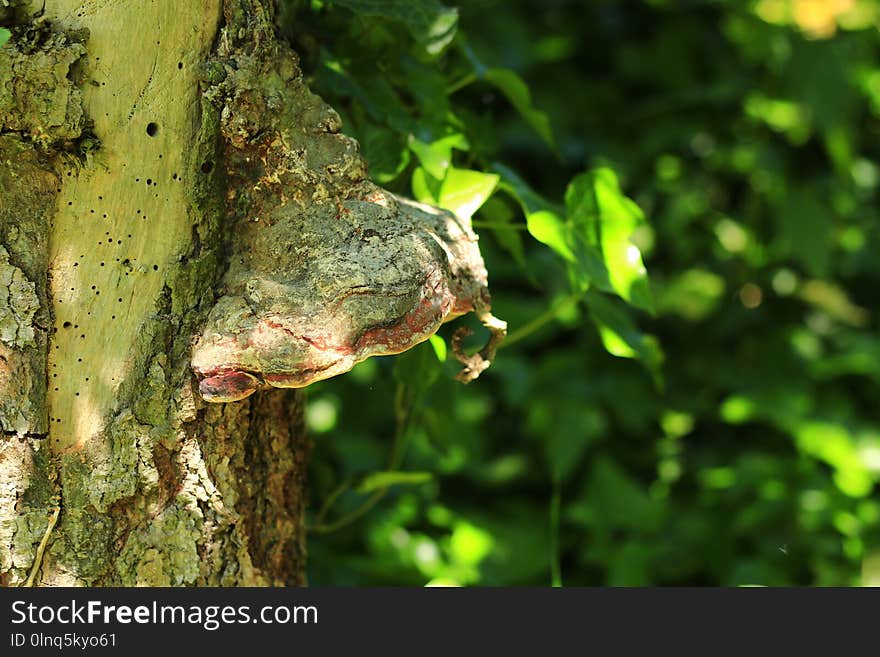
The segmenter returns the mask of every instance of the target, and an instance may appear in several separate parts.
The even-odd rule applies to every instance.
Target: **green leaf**
[[[416,122],[406,113],[403,103],[386,77],[374,68],[370,69],[362,66],[357,68],[346,66],[329,52],[322,50],[320,56],[320,65],[317,72],[317,81],[319,86],[334,94],[354,99],[359,107],[375,121],[386,125],[398,132],[406,133],[416,129]]]
[[[431,175],[423,168],[417,167],[413,172],[411,182],[411,186],[413,195],[416,200],[422,203],[431,204],[436,204],[440,194],[440,187],[443,181]]]
[[[451,211],[463,219],[469,219],[493,193],[499,181],[499,175],[464,169],[449,168],[444,178],[439,181],[423,169],[415,169],[413,176],[413,192],[418,201],[437,205]]]
[[[496,196],[489,199],[480,209],[480,216],[490,227],[494,234],[495,238],[504,250],[511,254],[514,259],[521,267],[525,268],[526,264],[524,247],[521,232],[513,222],[514,214],[508,203]],[[475,227],[482,228],[476,224]]]
[[[393,486],[406,485],[418,485],[432,481],[433,475],[427,472],[379,471],[368,474],[359,484],[356,489],[357,493],[366,494],[379,489],[385,489]]]
[[[603,257],[611,289],[632,305],[653,312],[653,302],[648,284],[647,273],[638,247],[630,241],[631,234],[644,222],[644,216],[640,208],[621,192],[616,176],[610,168],[600,168],[575,177],[568,186],[565,197],[568,216],[575,234],[587,244],[599,249]]]
[[[10,31],[4,28],[0,28],[0,47],[2,47],[9,39],[11,35]]]
[[[809,421],[803,423],[796,431],[797,444],[801,451],[826,462],[835,469],[833,478],[839,489],[850,497],[864,497],[870,494],[873,488],[874,480],[870,471],[863,462],[852,435],[843,426],[827,422]]]
[[[495,68],[485,69],[482,75],[483,79],[497,87],[520,114],[546,143],[552,148],[557,148],[548,116],[543,112],[536,109],[532,103],[531,94],[527,85],[519,75],[509,69]]]
[[[359,15],[384,17],[402,22],[429,54],[436,55],[442,52],[454,38],[458,22],[458,10],[445,6],[437,0],[333,0],[333,4],[347,8]]]
[[[445,362],[447,358],[447,353],[448,351],[446,343],[442,337],[436,334],[429,337],[429,342],[433,348],[438,361]]]
[[[371,177],[379,184],[385,184],[398,177],[410,162],[410,154],[401,135],[387,128],[365,121],[358,136],[363,154],[368,163]]]
[[[442,183],[438,200],[440,206],[453,212],[458,216],[465,219],[470,219],[473,215],[493,193],[501,177],[495,174],[464,169],[450,168],[447,173]]]
[[[547,245],[565,259],[571,262],[577,261],[567,242],[567,230],[563,218],[559,215],[549,210],[540,210],[526,215],[528,232],[537,240]]]
[[[409,148],[418,158],[422,166],[429,174],[438,179],[443,179],[452,162],[452,149],[467,150],[469,145],[465,136],[457,133],[439,139],[430,143],[425,142],[409,134],[408,141]]]
[[[492,167],[501,177],[500,188],[510,194],[520,205],[525,216],[529,233],[538,241],[548,246],[564,259],[569,262],[576,262],[575,256],[570,246],[561,208],[552,204],[539,195],[513,171],[505,166],[497,163]]]
[[[663,388],[662,366],[664,355],[656,338],[638,330],[627,308],[610,297],[592,291],[587,293],[586,300],[592,316],[598,328],[603,344],[607,352],[617,357],[637,359],[645,366],[652,375],[658,388]]]

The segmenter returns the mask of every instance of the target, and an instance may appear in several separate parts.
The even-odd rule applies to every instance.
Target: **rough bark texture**
[[[225,206],[227,187],[220,105],[200,93],[211,84],[205,61],[222,59],[215,46],[245,37],[274,40],[270,4],[233,0],[116,2],[48,0],[44,15],[34,20],[42,2],[3,9],[5,24],[17,23],[11,40],[0,53],[0,440],[0,578],[1,584],[84,585],[274,585],[303,583],[304,549],[302,527],[307,446],[302,423],[302,400],[292,391],[268,391],[236,404],[205,406],[195,391],[190,366],[191,339],[203,325],[227,262],[225,257],[238,211]]]
[[[193,368],[202,378],[199,391],[207,401],[237,401],[264,387],[298,388],[347,371],[369,356],[401,353],[431,336],[443,322],[474,310],[495,335],[503,335],[504,325],[490,316],[487,274],[469,219],[395,196],[372,183],[355,141],[340,132],[341,122],[337,113],[307,88],[294,53],[273,38],[269,15],[253,12],[262,19],[222,33],[206,93],[220,109],[229,181],[229,212],[235,215],[237,232],[221,298],[213,308],[193,357]],[[241,20],[235,13],[227,13],[229,27]],[[472,366],[468,371],[473,379],[483,370]]]

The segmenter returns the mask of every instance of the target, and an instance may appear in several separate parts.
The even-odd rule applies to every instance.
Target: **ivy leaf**
[[[363,154],[369,165],[370,173],[374,180],[380,184],[385,184],[398,177],[410,162],[410,152],[405,146],[405,139],[396,132],[372,123],[365,122],[358,136]]]
[[[442,184],[438,201],[439,205],[453,212],[461,218],[470,219],[473,215],[493,193],[497,186],[500,178],[497,174],[487,173],[466,169],[450,168]]]
[[[644,223],[644,216],[640,208],[622,193],[616,176],[610,168],[601,168],[576,176],[568,186],[565,197],[568,217],[575,236],[601,252],[608,275],[608,282],[612,290],[630,304],[653,313],[654,309],[646,272],[639,248],[629,240],[635,229]]]
[[[333,4],[347,8],[360,16],[376,16],[393,19],[403,23],[421,46],[431,55],[438,55],[449,45],[456,33],[458,22],[458,10],[444,5],[437,0],[334,0]]]
[[[510,69],[494,68],[484,70],[482,77],[501,91],[519,113],[548,145],[555,150],[556,145],[549,118],[545,113],[535,108],[533,104],[528,86],[520,76]]]
[[[419,160],[423,168],[432,176],[438,179],[443,179],[452,161],[452,149],[465,150],[469,149],[468,141],[463,134],[455,133],[429,143],[424,142],[413,135],[408,136],[408,146]]]
[[[658,388],[663,389],[663,380],[661,368],[664,359],[664,355],[658,341],[654,336],[642,333],[636,326],[627,308],[612,298],[591,290],[586,295],[586,303],[598,328],[603,345],[608,353],[618,357],[637,359],[645,366],[652,375]]]
[[[507,192],[519,203],[526,218],[528,232],[538,241],[548,246],[560,256],[568,262],[576,262],[575,256],[570,246],[562,210],[539,195],[512,170],[500,164],[496,164],[492,167],[501,177],[500,188]]]
[[[440,194],[440,188],[443,180],[433,176],[420,166],[413,170],[411,185],[413,196],[418,202],[429,204],[436,204]]]
[[[513,223],[514,213],[510,205],[496,196],[487,200],[480,210],[480,217],[485,220],[487,227],[493,231],[495,238],[503,249],[507,251],[521,267],[526,268],[525,252],[521,232]]]
[[[2,47],[9,39],[11,35],[10,31],[4,28],[0,27],[0,47]]]
[[[339,96],[351,98],[375,121],[387,125],[395,131],[406,133],[416,128],[414,121],[406,112],[398,95],[385,76],[374,70],[352,70],[327,51],[322,50],[317,76],[320,86]]]
[[[419,485],[429,482],[433,479],[433,475],[429,472],[376,471],[365,476],[356,489],[357,493],[366,494],[378,490],[400,485]]]
[[[473,215],[493,193],[501,177],[495,174],[464,169],[448,168],[445,177],[437,183],[437,179],[421,168],[413,172],[413,190],[417,200],[434,204],[451,211],[463,219],[470,219]]]

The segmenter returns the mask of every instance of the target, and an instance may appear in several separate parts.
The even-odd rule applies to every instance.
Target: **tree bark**
[[[205,404],[198,394],[190,367],[191,346],[216,298],[238,209],[226,205],[230,177],[221,125],[222,104],[205,96],[224,56],[266,58],[273,38],[271,1],[229,0],[115,2],[49,0],[38,18],[41,3],[13,3],[4,19],[18,22],[10,42],[0,50],[0,471],[0,582],[4,585],[303,585],[305,472],[308,451],[299,393],[291,390],[263,391],[235,404]]]

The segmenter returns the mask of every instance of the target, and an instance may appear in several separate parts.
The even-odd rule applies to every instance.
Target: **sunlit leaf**
[[[863,497],[869,494],[873,487],[873,478],[869,470],[862,461],[852,436],[843,426],[826,422],[806,422],[796,430],[797,443],[800,449],[814,457],[823,460],[835,468],[834,480],[840,490],[851,497]]]
[[[513,171],[506,166],[496,163],[493,167],[501,176],[500,187],[511,195],[520,205],[526,218],[528,232],[537,240],[545,244],[566,260],[570,262],[576,262],[575,257],[568,242],[568,236],[562,210],[539,195]]]
[[[438,205],[453,212],[458,216],[467,219],[471,217],[493,193],[499,181],[499,175],[464,169],[450,168],[443,180],[437,200]]]
[[[448,349],[445,341],[437,334],[430,336],[429,341],[434,351],[438,361],[442,362],[446,361]]]
[[[440,188],[443,181],[431,175],[423,168],[417,167],[413,172],[411,182],[413,197],[421,203],[436,204],[440,195]]]
[[[601,251],[612,289],[630,304],[653,312],[653,304],[648,284],[647,273],[638,247],[629,240],[632,234],[644,221],[644,215],[635,203],[621,193],[615,173],[607,168],[600,168],[580,175],[573,179],[566,190],[566,206],[573,230],[587,242]]]
[[[0,47],[2,47],[9,39],[11,35],[10,31],[4,28],[0,28]]]
[[[631,317],[627,308],[614,300],[597,292],[589,292],[586,298],[587,304],[598,327],[603,344],[608,352],[618,357],[639,359],[651,373],[658,386],[662,387],[663,381],[661,369],[664,357],[657,339],[640,331]]]
[[[493,193],[499,181],[499,175],[464,169],[449,168],[443,180],[438,180],[423,169],[419,168],[414,171],[412,183],[413,193],[417,200],[433,204],[451,211],[463,219],[469,219]]]
[[[469,146],[466,137],[458,132],[428,143],[422,141],[411,134],[408,138],[408,145],[411,151],[416,155],[424,169],[432,176],[438,179],[443,179],[452,162],[452,149],[467,150]]]
[[[450,538],[449,549],[452,559],[464,565],[473,566],[478,564],[489,555],[493,547],[494,541],[489,533],[467,522],[457,522]]]
[[[567,242],[567,232],[563,217],[550,210],[540,210],[526,214],[528,231],[535,239],[547,245],[567,260],[575,263],[576,259]]]

